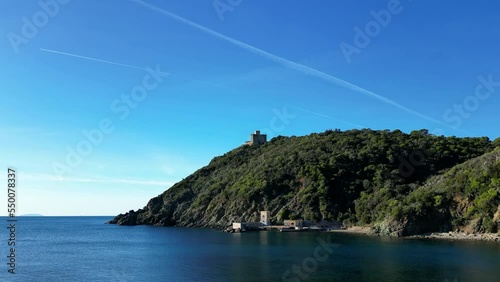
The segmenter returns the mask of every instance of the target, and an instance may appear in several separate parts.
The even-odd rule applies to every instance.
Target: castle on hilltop
[[[263,144],[267,142],[267,135],[265,134],[260,134],[260,131],[256,129],[255,133],[251,134],[250,137],[250,141],[246,141],[245,144],[250,146],[253,145],[258,145]]]

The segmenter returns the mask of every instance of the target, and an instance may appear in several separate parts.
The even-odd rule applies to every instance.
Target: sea
[[[482,282],[489,281],[500,282],[500,243],[375,237],[351,234],[326,232],[251,232],[231,234],[211,229],[141,226],[121,226],[104,224],[113,217],[18,217],[15,223],[15,265],[9,266],[11,251],[8,241],[11,234],[7,217],[2,217],[0,223],[4,227],[0,233],[0,281],[149,281],[346,281],[435,281],[444,282],[467,281]],[[12,266],[16,274],[9,272]]]

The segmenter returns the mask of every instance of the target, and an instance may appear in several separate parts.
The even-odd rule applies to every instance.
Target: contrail
[[[334,120],[339,122],[346,123],[359,128],[366,128],[365,126],[357,124],[344,120],[336,118],[320,113],[315,112],[305,109],[298,107],[292,106],[291,108],[297,109],[297,110],[301,111],[315,115],[326,118]]]
[[[337,85],[360,93],[372,97],[423,119],[449,127],[451,126],[443,122],[408,108],[392,100],[341,79],[302,64],[297,63],[276,55],[270,53],[263,50],[240,41],[224,35],[208,28],[193,22],[168,11],[140,0],[130,0],[150,9],[165,15],[175,20],[193,27],[213,36],[226,41],[251,52],[271,60],[277,63],[305,74],[317,77],[333,83]]]
[[[139,70],[148,71],[146,68],[143,68],[131,65],[114,62],[95,58],[78,55],[59,51],[41,48],[39,49],[46,52],[47,52],[59,54],[74,57],[93,61],[110,64]]]

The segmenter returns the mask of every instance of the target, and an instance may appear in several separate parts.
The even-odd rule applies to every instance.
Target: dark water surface
[[[203,281],[496,281],[500,281],[500,243],[443,241],[377,238],[344,234],[305,232],[301,233],[255,232],[239,234],[227,234],[216,230],[138,226],[130,227],[102,224],[112,217],[19,217],[16,226],[16,275],[7,273],[7,256],[10,248],[7,244],[9,233],[5,216],[0,223],[5,226],[0,233],[0,238],[4,238],[0,245],[1,264],[0,281]]]

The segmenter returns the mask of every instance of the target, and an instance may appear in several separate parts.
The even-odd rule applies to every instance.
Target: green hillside
[[[143,209],[118,215],[111,223],[127,225],[144,224],[163,226],[224,227],[234,221],[258,221],[258,211],[269,210],[275,222],[297,218],[309,220],[339,220],[347,224],[370,225],[381,234],[409,235],[429,231],[449,230],[459,228],[475,228],[479,231],[495,231],[498,226],[498,219],[494,221],[495,213],[500,203],[498,180],[499,165],[498,152],[493,150],[500,141],[491,142],[488,138],[463,138],[428,135],[427,130],[413,131],[409,135],[397,130],[366,130],[332,131],[300,137],[277,137],[260,146],[242,146],[214,159],[207,165],[149,201]]]
[[[496,150],[458,165],[444,173],[431,178],[424,184],[399,201],[390,200],[386,208],[387,220],[376,225],[381,233],[401,232],[402,235],[418,234],[422,232],[460,230],[468,233],[479,232],[498,232],[500,225],[500,147]],[[392,220],[392,229],[387,230],[387,223]]]

